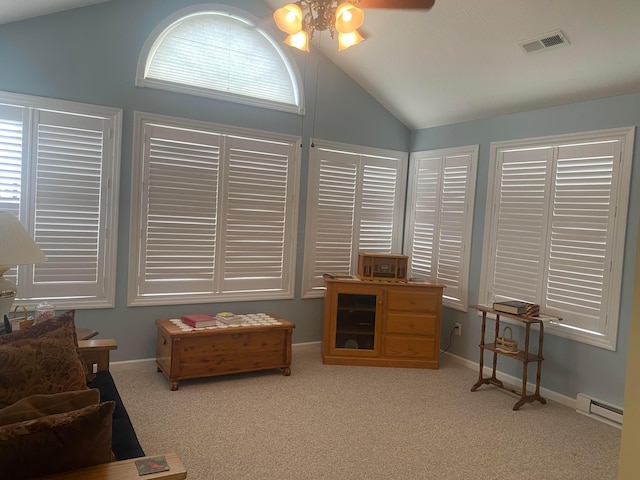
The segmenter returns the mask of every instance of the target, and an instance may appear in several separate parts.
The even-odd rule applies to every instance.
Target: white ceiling
[[[430,11],[384,10],[366,9],[363,29],[367,41],[342,52],[337,52],[337,43],[325,32],[313,41],[335,63],[410,128],[418,129],[621,94],[640,92],[640,0],[438,0]],[[0,24],[7,22],[100,2],[104,0],[0,0]],[[564,47],[548,49],[527,55],[517,43],[560,29],[571,44]],[[264,0],[274,9],[292,0]]]

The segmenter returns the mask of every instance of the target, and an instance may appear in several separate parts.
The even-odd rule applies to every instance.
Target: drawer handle
[[[232,338],[236,338],[236,339],[241,337],[243,335],[240,333],[233,333],[232,336]]]

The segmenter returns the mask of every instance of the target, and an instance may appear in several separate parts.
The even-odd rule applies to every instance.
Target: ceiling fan
[[[364,13],[362,9],[400,9],[427,10],[433,7],[435,0],[300,0],[295,3],[291,3],[277,9],[274,13],[274,19],[279,29],[288,34],[285,43],[304,51],[309,51],[309,42],[316,31],[329,30],[332,39],[336,31],[338,32],[338,42],[339,50],[343,50],[360,42],[364,39],[357,30],[362,24],[364,20]]]

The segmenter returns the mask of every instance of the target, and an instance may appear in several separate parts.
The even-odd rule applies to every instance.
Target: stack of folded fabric
[[[537,304],[527,304],[525,315],[534,317],[539,315],[540,311],[540,306]]]

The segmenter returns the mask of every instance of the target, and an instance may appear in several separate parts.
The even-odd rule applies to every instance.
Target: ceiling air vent
[[[559,47],[569,45],[569,42],[565,36],[559,29],[536,37],[518,42],[521,48],[528,54]]]

